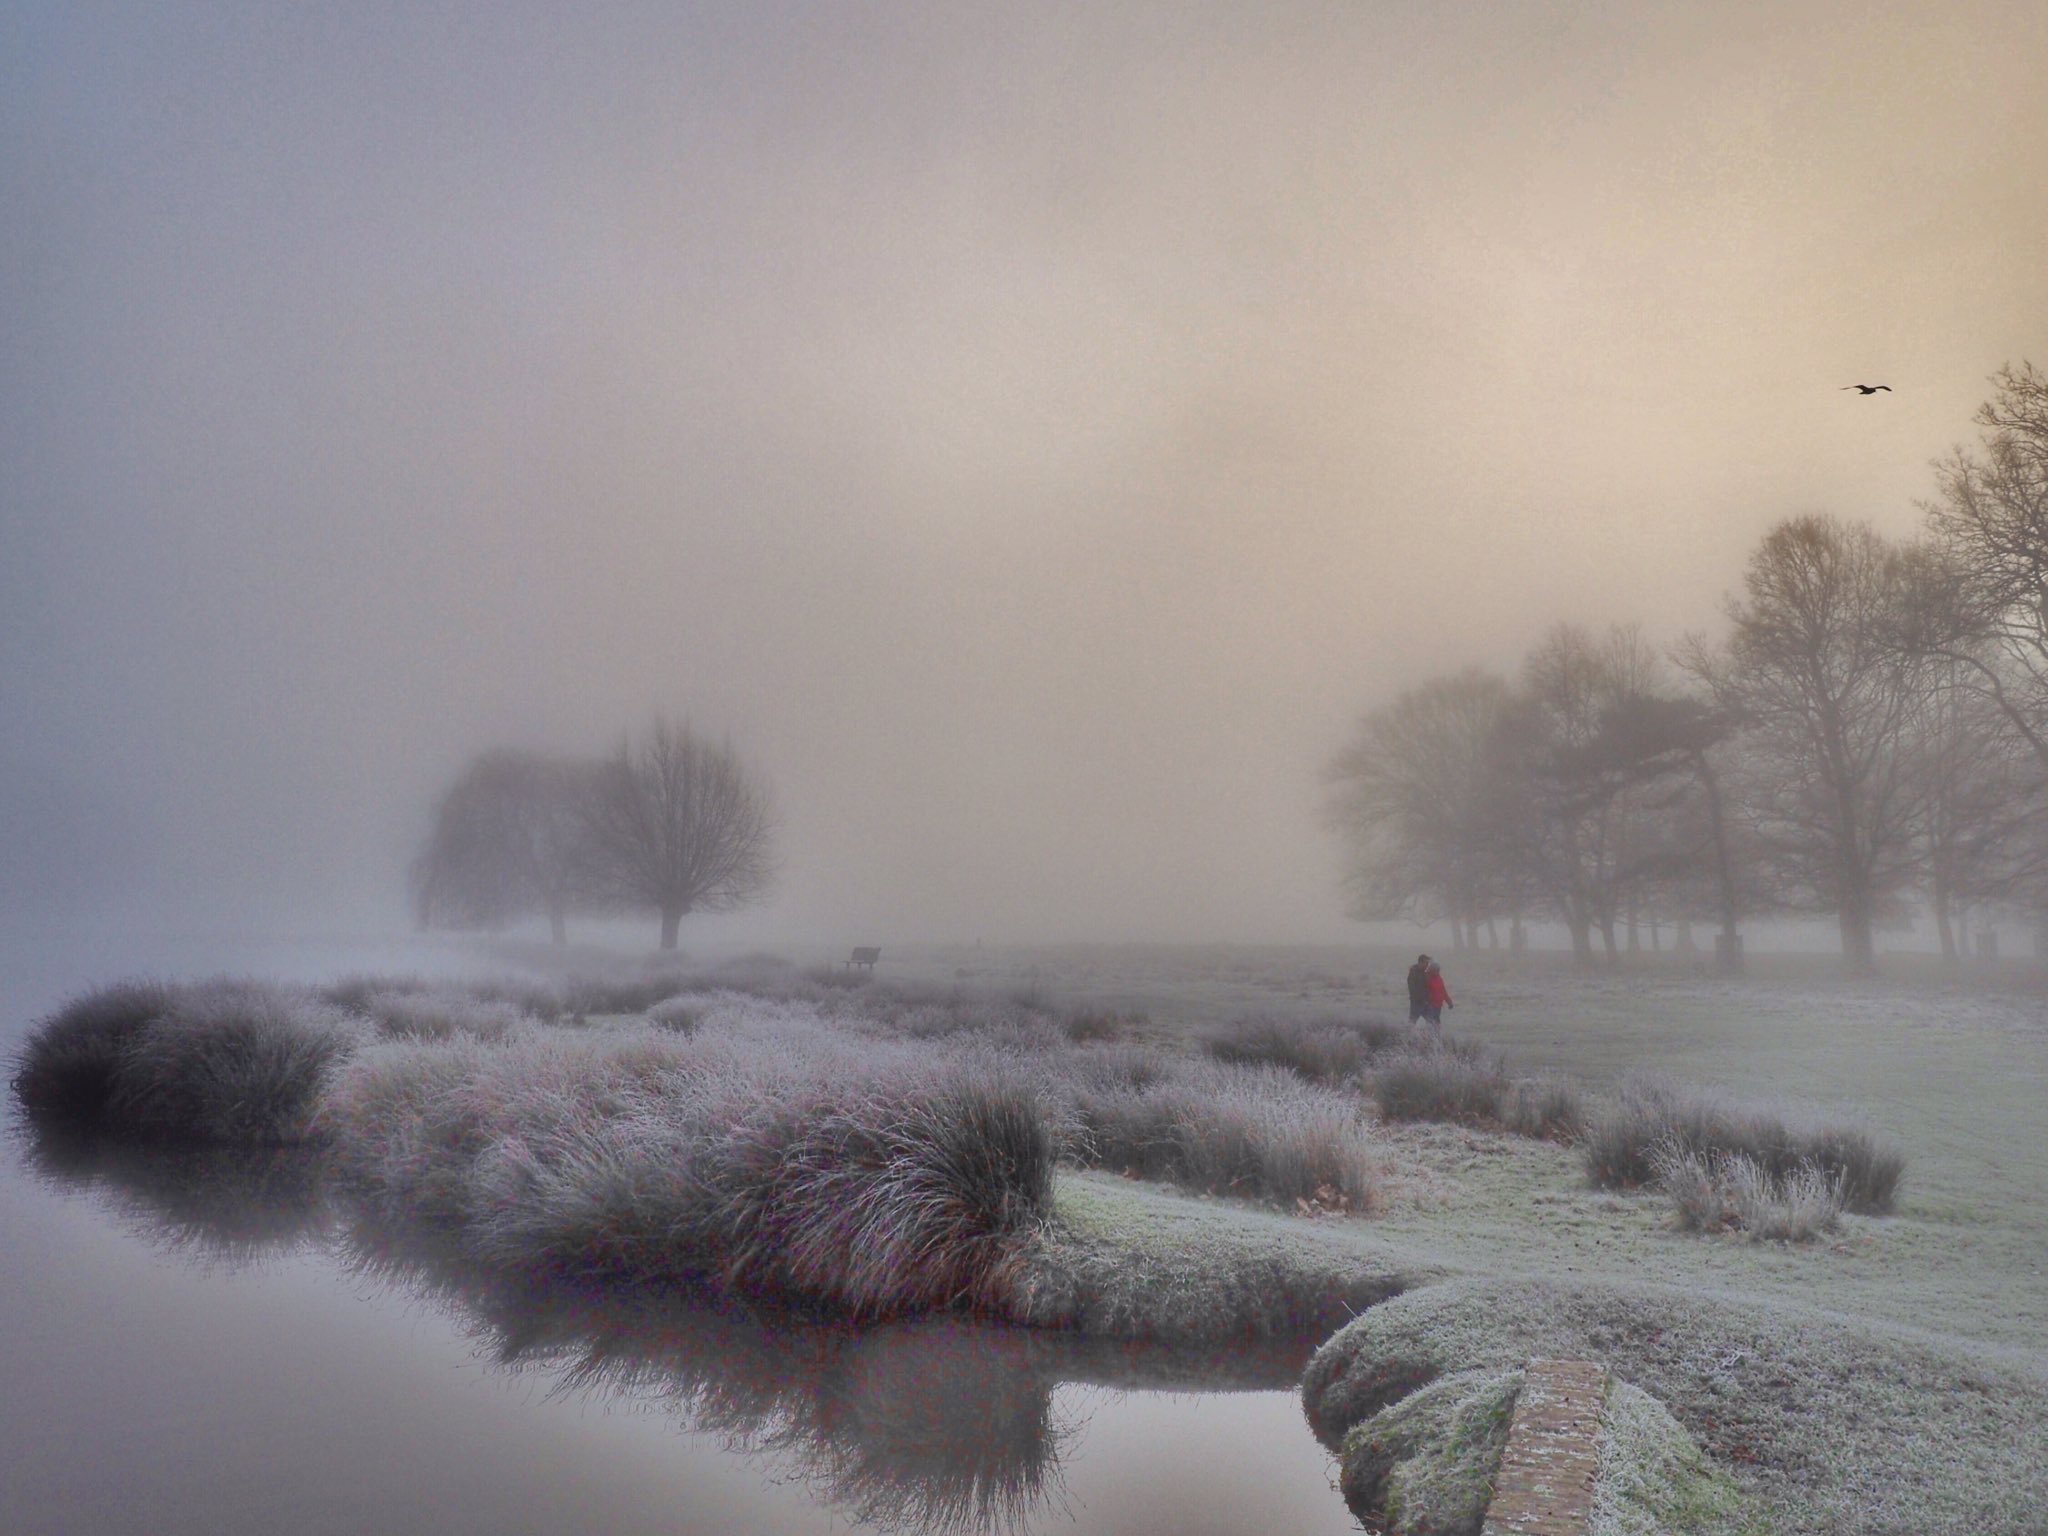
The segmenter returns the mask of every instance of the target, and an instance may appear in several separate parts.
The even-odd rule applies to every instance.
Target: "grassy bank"
[[[1317,1353],[1304,1377],[1304,1402],[1313,1428],[1331,1445],[1422,1389],[1468,1372],[1513,1370],[1533,1356],[1603,1360],[1620,1379],[1657,1398],[1716,1462],[1735,1471],[1778,1531],[1905,1533],[2033,1531],[2048,1500],[2048,1380],[2038,1370],[1951,1342],[1866,1326],[1820,1309],[1671,1286],[1632,1286],[1524,1278],[1459,1280],[1412,1290],[1350,1323]]]

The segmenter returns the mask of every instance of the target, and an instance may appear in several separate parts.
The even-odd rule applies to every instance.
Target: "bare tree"
[[[1719,968],[1731,972],[1743,969],[1738,923],[1743,891],[1738,876],[1738,857],[1723,784],[1726,752],[1738,725],[1733,715],[1699,698],[1664,694],[1644,688],[1620,698],[1603,721],[1600,750],[1608,772],[1624,775],[1632,787],[1636,817],[1635,839],[1645,849],[1636,859],[1641,883],[1689,916],[1703,904],[1721,923],[1716,955]],[[1691,639],[1678,652],[1681,666],[1701,645]]]
[[[599,765],[497,749],[475,758],[439,800],[426,843],[410,869],[416,910],[423,927],[494,928],[532,912],[548,916],[554,943],[566,943],[566,917],[585,892],[587,871],[582,840],[585,799]]]
[[[1537,814],[1523,860],[1540,891],[1570,932],[1576,958],[1589,961],[1596,928],[1610,963],[1617,957],[1616,927],[1642,895],[1676,860],[1671,813],[1687,786],[1673,777],[1678,769],[1640,738],[1638,708],[1662,686],[1660,663],[1635,626],[1615,626],[1602,638],[1577,625],[1560,624],[1548,632],[1524,663],[1522,686],[1531,728],[1524,752]]]
[[[598,778],[586,815],[587,842],[599,893],[613,904],[660,913],[662,950],[675,950],[681,918],[694,911],[727,911],[761,898],[772,884],[772,816],[766,784],[723,743],[713,744],[696,735],[689,726],[658,719],[638,744],[624,738]]]
[[[1920,558],[1909,643],[1956,665],[1958,682],[1984,694],[2001,712],[2048,770],[2048,377],[2024,361],[1992,376],[1993,396],[1974,417],[1984,431],[1977,451],[1958,448],[1936,466],[1938,498],[1925,506],[1935,546]]]
[[[1349,742],[1329,765],[1326,819],[1342,843],[1346,859],[1344,879],[1353,914],[1364,920],[1404,916],[1423,922],[1449,917],[1461,946],[1478,925],[1511,901],[1509,855],[1518,789],[1501,755],[1513,701],[1504,680],[1476,669],[1431,681],[1362,718]]]
[[[1991,697],[1974,685],[1979,675],[1945,659],[1929,661],[1927,685],[1906,727],[1908,748],[1920,779],[1919,806],[1920,885],[1932,913],[1944,959],[1959,959],[1958,929],[1971,909],[2013,904],[2031,905],[2041,891],[2044,873],[2044,778],[2040,764]]]
[[[1732,632],[1721,664],[1705,669],[1723,704],[1749,725],[1746,757],[1760,769],[1749,780],[1743,806],[1787,904],[1837,913],[1845,958],[1860,969],[1874,961],[1873,926],[1882,906],[1911,878],[1920,785],[1902,736],[1922,690],[1920,671],[1895,642],[1906,567],[1899,554],[1867,527],[1810,515],[1785,522],[1771,532],[1752,555],[1745,577],[1746,598],[1729,601]]]

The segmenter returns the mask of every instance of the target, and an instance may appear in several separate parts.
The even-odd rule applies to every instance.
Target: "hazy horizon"
[[[0,923],[402,925],[405,869],[438,789],[485,747],[601,753],[663,712],[725,737],[775,785],[783,874],[777,898],[717,932],[798,940],[1345,940],[1337,852],[1318,820],[1322,768],[1364,708],[1468,663],[1507,669],[1555,621],[1638,622],[1659,642],[1713,626],[1757,538],[1786,515],[1823,510],[1904,535],[2002,363],[2048,362],[2047,10],[1934,4],[871,8],[8,6],[0,28],[0,657]]]

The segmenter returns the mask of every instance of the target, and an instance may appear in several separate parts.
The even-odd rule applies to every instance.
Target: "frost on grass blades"
[[[226,980],[177,987],[150,983],[125,983],[83,996],[40,1026],[22,1049],[13,1082],[17,1097],[29,1114],[146,1137],[220,1143],[273,1144],[303,1140],[328,1069],[365,1039],[369,1029],[361,1018],[293,989]]]
[[[1357,1102],[1279,1070],[1149,1052],[1111,1038],[1125,1027],[952,998],[855,994],[755,967],[768,997],[671,975],[637,983],[455,986],[355,978],[324,993],[229,982],[119,986],[84,996],[37,1027],[17,1063],[16,1094],[38,1120],[123,1137],[216,1146],[315,1140],[354,1196],[389,1217],[441,1223],[479,1260],[566,1278],[704,1283],[756,1295],[777,1294],[864,1318],[962,1306],[991,1316],[1046,1317],[1046,1242],[1055,1160],[1111,1168],[1204,1191],[1339,1213],[1370,1207],[1377,1167]]]
[[[1815,1174],[1838,1195],[1842,1207],[1860,1213],[1885,1213],[1894,1207],[1905,1164],[1903,1155],[1858,1126],[1808,1122],[1767,1107],[1737,1103],[1712,1092],[1682,1086],[1659,1074],[1637,1074],[1625,1080],[1614,1103],[1592,1123],[1581,1146],[1592,1181],[1606,1187],[1631,1187],[1659,1182],[1672,1157],[1689,1154],[1702,1168],[1716,1169],[1733,1156],[1744,1159],[1748,1169],[1739,1177],[1766,1181],[1782,1197],[1797,1183],[1804,1192]]]
[[[1671,1200],[1675,1224],[1684,1231],[1714,1232],[1732,1229],[1759,1240],[1807,1241],[1838,1228],[1845,1203],[1841,1179],[1810,1161],[1800,1161],[1776,1173],[1748,1153],[1700,1153],[1677,1143],[1665,1143],[1651,1154],[1658,1188]]]
[[[1221,1062],[1280,1067],[1312,1083],[1362,1090],[1374,1101],[1382,1118],[1395,1121],[1443,1121],[1499,1127],[1515,1134],[1564,1141],[1576,1139],[1586,1118],[1578,1088],[1561,1077],[1513,1080],[1495,1055],[1432,1030],[1373,1016],[1355,1021],[1340,1018],[1296,1019],[1258,1014],[1241,1020],[1205,1041],[1206,1052]]]

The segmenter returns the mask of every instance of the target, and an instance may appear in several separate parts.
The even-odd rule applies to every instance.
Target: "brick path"
[[[1604,1365],[1594,1362],[1531,1359],[1527,1364],[1525,1383],[1519,1395],[1482,1536],[1583,1536],[1589,1531],[1608,1373]]]

